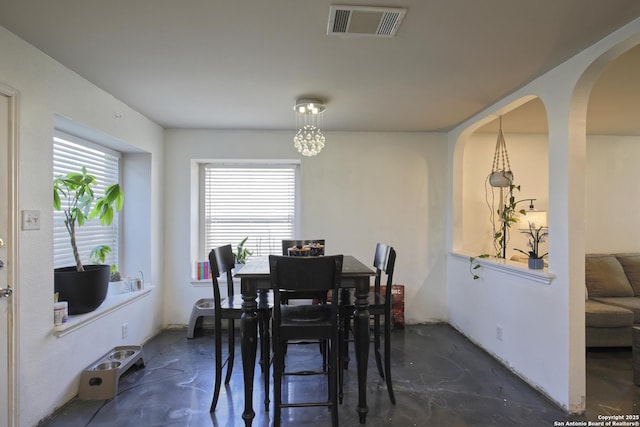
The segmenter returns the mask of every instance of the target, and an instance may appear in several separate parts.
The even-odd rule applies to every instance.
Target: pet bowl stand
[[[118,384],[120,376],[135,364],[142,367],[144,366],[142,346],[120,346],[115,347],[83,371],[81,375],[79,391],[79,398],[82,400],[103,400],[110,399],[116,396],[118,389]]]

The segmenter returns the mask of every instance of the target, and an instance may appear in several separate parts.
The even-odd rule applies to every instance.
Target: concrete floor
[[[390,404],[384,383],[378,376],[374,360],[370,359],[367,426],[483,426],[555,426],[568,421],[598,421],[598,415],[640,415],[640,388],[632,384],[631,349],[587,352],[587,412],[580,416],[568,416],[559,408],[445,323],[410,326],[393,332],[393,378],[397,405]],[[48,427],[97,426],[158,426],[242,426],[243,396],[242,373],[239,346],[230,386],[223,388],[215,414],[209,414],[213,380],[213,342],[210,331],[199,331],[194,339],[186,340],[186,331],[173,329],[163,332],[144,345],[145,368],[133,367],[120,378],[119,391],[115,398],[104,401],[83,401],[74,399],[39,425]],[[356,410],[358,388],[353,361],[345,377],[345,399],[339,410],[341,427],[360,426]],[[282,411],[283,426],[327,426],[331,424],[327,408],[301,408]],[[284,392],[303,400],[308,395],[325,392],[323,377],[295,377],[287,381]],[[257,367],[254,395],[255,419],[253,425],[260,427],[270,426],[270,413],[264,411],[262,377]],[[320,362],[316,346],[297,346],[289,350],[290,364],[294,357],[307,367]]]

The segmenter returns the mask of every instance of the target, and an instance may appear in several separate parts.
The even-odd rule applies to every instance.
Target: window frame
[[[207,261],[209,248],[207,248],[206,227],[206,189],[205,175],[207,167],[214,166],[229,168],[254,168],[259,169],[282,168],[289,168],[293,170],[294,174],[293,184],[294,186],[294,195],[293,218],[290,238],[294,238],[298,233],[300,220],[300,160],[296,159],[292,160],[210,160],[198,162],[198,181],[199,193],[198,198],[199,202],[198,227],[199,231],[198,254],[198,259]],[[281,250],[280,239],[277,239],[277,244],[272,244],[271,253],[277,254],[281,254]],[[237,242],[229,242],[232,246],[235,253]]]
[[[56,172],[55,147],[56,139],[60,139],[70,143],[84,147],[90,150],[94,150],[112,157],[116,158],[117,171],[115,175],[115,181],[122,184],[123,166],[123,153],[85,138],[79,137],[56,128],[52,140],[52,155],[54,156],[53,169],[53,178],[62,172]],[[54,219],[53,228],[53,237],[54,241],[53,256],[54,268],[76,265],[71,254],[71,261],[66,260],[70,258],[67,253],[71,253],[71,248],[68,239],[68,234],[64,225],[57,224],[56,217],[62,215],[62,212],[53,210]],[[112,224],[103,228],[108,228],[115,229],[115,233],[112,232],[111,243],[108,243],[112,250],[105,261],[106,264],[119,266],[121,262],[122,236],[121,213],[115,212]],[[60,242],[60,238],[56,239],[56,234],[59,234],[62,230],[67,241],[60,245],[65,254],[56,256],[56,241]],[[82,264],[90,264],[89,254],[86,250],[81,255]],[[94,224],[99,224],[99,219],[95,218],[90,222]],[[104,184],[100,185],[101,189],[112,183],[109,181]],[[79,231],[88,226],[91,227],[91,224],[87,222]],[[105,242],[101,242],[91,246],[94,247],[100,244],[108,244]],[[88,167],[88,172],[93,173],[90,167]],[[77,162],[82,164],[82,159]]]

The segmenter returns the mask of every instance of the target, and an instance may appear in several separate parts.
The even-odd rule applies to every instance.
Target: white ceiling
[[[296,127],[292,107],[297,96],[316,96],[327,100],[323,129],[350,131],[446,131],[602,38],[640,15],[640,0],[537,0],[533,1],[485,0],[355,0],[337,4],[400,7],[408,9],[395,38],[326,35],[331,0],[19,0],[0,0],[0,24],[159,124],[168,128],[290,129]],[[640,52],[629,56],[593,95],[602,119],[590,121],[589,127],[600,133],[640,134],[634,119],[638,116]],[[505,131],[531,131],[545,125],[525,114],[527,109],[541,111],[534,103],[522,109],[509,126],[505,119]],[[611,128],[613,116],[617,129]]]

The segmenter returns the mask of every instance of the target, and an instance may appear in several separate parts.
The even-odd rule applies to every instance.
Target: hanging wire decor
[[[502,116],[500,116],[500,122],[499,129],[494,156],[492,167],[492,171],[489,178],[490,185],[493,187],[509,187],[513,181],[513,174],[510,167],[508,154],[502,128]]]

